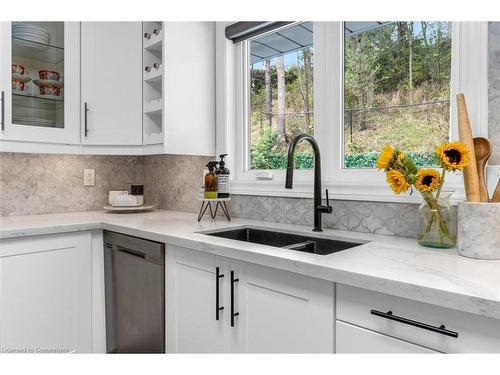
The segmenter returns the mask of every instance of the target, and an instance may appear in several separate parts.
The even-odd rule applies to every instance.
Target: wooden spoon
[[[477,170],[479,179],[479,184],[480,202],[488,202],[489,200],[485,177],[485,167],[488,160],[491,154],[492,150],[491,145],[488,139],[481,137],[475,137],[473,139]]]
[[[500,179],[498,182],[492,198],[491,202],[496,202],[500,203]]]

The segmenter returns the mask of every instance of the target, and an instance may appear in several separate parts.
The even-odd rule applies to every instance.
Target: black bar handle
[[[5,92],[3,91],[1,91],[1,129],[2,131],[5,130]]]
[[[444,324],[438,327],[434,326],[424,323],[402,317],[393,314],[392,311],[384,312],[372,309],[370,312],[373,315],[379,316],[384,318],[402,323],[435,332],[444,335],[456,338],[458,338],[458,333],[453,331],[447,330]]]
[[[117,250],[130,255],[145,259],[146,258],[146,254],[142,252],[136,250],[130,249],[120,246],[116,246],[116,250]]]
[[[219,289],[219,279],[220,279],[224,277],[224,274],[220,274],[220,268],[218,267],[216,267],[216,320],[219,320],[219,312],[223,310],[224,308],[225,307],[221,307],[219,301],[219,294],[220,296]]]
[[[237,282],[239,282],[239,279],[237,277],[235,280],[234,275],[234,271],[232,271],[230,272],[231,280],[231,327],[234,327],[234,318],[238,316],[239,316],[239,312],[234,312],[234,284]]]
[[[88,108],[88,104],[86,101],[84,104],[84,134],[86,138],[88,134],[88,117],[87,115],[89,110]]]

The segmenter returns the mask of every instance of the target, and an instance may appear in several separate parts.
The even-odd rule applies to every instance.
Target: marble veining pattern
[[[405,237],[416,237],[417,227],[417,215],[418,205],[414,204],[375,202],[345,201],[334,200],[330,202],[333,207],[332,214],[323,214],[323,224],[324,228],[336,229],[377,234],[393,235]],[[234,195],[230,205],[231,214],[235,217],[257,220],[312,226],[313,222],[313,199]]]
[[[302,226],[241,219],[236,219],[232,222],[205,220],[197,224],[196,214],[160,210],[152,212],[124,215],[94,211],[88,212],[0,217],[0,253],[17,237],[68,232],[101,228],[166,243],[199,251],[310,276],[464,311],[500,319],[500,261],[477,260],[459,256],[455,249],[436,250],[420,247],[414,239],[338,230],[327,229],[321,233],[312,234],[310,226]],[[362,242],[371,241],[356,247],[325,256],[209,236],[203,232],[237,226],[270,227],[274,230]]]
[[[207,163],[215,158],[204,156],[166,155],[153,155],[144,157],[144,168],[145,198],[150,204],[154,204],[161,208],[180,211],[195,212],[199,209],[200,203],[197,198],[199,190],[203,183],[203,171]]]
[[[1,216],[62,212],[85,211],[101,209],[107,203],[108,191],[128,189],[131,183],[143,183],[143,162],[141,158],[136,156],[94,156],[43,154],[0,153],[0,212]],[[96,175],[96,186],[89,187],[83,186],[83,168],[94,168]]]
[[[490,164],[500,164],[500,22],[490,22],[489,25],[488,39],[489,47],[489,113],[488,117],[489,129],[489,138],[493,145],[493,151],[489,161]]]
[[[500,203],[483,203],[461,202],[458,208],[458,217],[459,221],[458,230],[458,239],[457,248],[459,254],[468,257],[480,259],[493,259],[500,260]]]

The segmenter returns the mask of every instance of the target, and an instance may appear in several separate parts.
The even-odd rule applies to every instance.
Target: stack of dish
[[[44,28],[27,23],[14,23],[12,27],[12,37],[30,41],[36,43],[43,44],[47,45],[50,44],[51,37],[49,32],[47,32]]]
[[[19,64],[12,64],[12,89],[13,93],[23,94],[27,91],[27,87],[26,83],[32,79],[26,74],[28,74],[25,67]]]
[[[32,80],[39,88],[40,96],[44,97],[58,99],[62,94],[63,83],[64,82],[60,81],[61,77],[59,72],[48,70],[40,70],[39,73],[40,80]]]
[[[54,120],[32,117],[13,117],[12,120],[13,123],[19,125],[25,125],[40,126],[51,127],[55,127],[56,124]]]

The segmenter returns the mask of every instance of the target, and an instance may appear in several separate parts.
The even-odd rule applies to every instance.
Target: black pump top
[[[218,162],[216,161],[210,161],[206,166],[208,167],[210,172],[213,172],[214,170],[217,166]]]
[[[221,154],[220,156],[220,160],[219,164],[220,168],[222,168],[226,165],[225,164],[224,158],[229,154]]]

